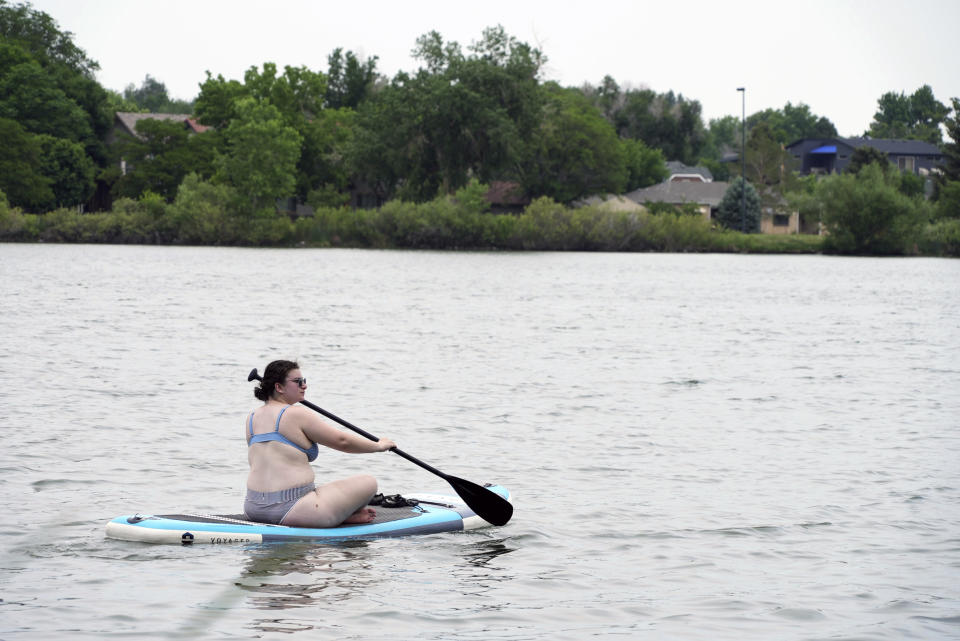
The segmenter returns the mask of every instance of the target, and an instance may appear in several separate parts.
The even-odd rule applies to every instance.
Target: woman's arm
[[[314,413],[305,411],[306,409],[295,405],[288,413],[296,409],[296,417],[304,433],[311,441],[345,453],[370,453],[386,451],[397,446],[390,438],[380,438],[379,441],[374,441],[348,431],[341,430],[324,421]]]

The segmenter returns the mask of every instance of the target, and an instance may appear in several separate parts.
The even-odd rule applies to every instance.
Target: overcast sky
[[[326,71],[328,54],[338,46],[364,57],[378,56],[378,72],[391,77],[399,70],[415,71],[419,64],[409,56],[417,37],[433,30],[465,47],[480,38],[485,27],[502,25],[508,34],[542,50],[549,59],[543,76],[567,86],[598,83],[608,74],[623,88],[649,88],[661,93],[670,90],[701,102],[704,120],[742,113],[738,87],[745,86],[746,113],[805,102],[815,114],[828,117],[843,136],[860,135],[869,127],[880,96],[887,91],[910,93],[929,83],[937,99],[949,106],[951,97],[960,97],[960,0],[930,0],[920,3],[886,0],[735,1],[601,0],[571,3],[554,0],[404,1],[222,0],[34,0],[32,6],[51,15],[101,67],[98,78],[105,87],[121,92],[130,83],[139,86],[147,74],[164,83],[173,98],[194,99],[207,71],[240,81],[246,68],[269,62]]]

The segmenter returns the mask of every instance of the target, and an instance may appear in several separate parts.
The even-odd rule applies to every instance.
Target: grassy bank
[[[320,208],[313,217],[293,220],[270,211],[254,215],[241,215],[223,204],[228,201],[213,185],[202,183],[172,204],[150,195],[138,200],[118,199],[112,211],[88,214],[62,208],[46,214],[28,214],[11,207],[0,196],[0,242],[35,242],[320,247],[644,252],[813,253],[823,252],[823,239],[819,236],[743,234],[718,228],[698,215],[615,211],[602,204],[572,209],[545,198],[534,201],[520,214],[494,214],[484,211],[485,204],[460,194],[419,204],[391,201],[377,209]],[[929,256],[960,256],[960,220],[948,220],[923,226],[911,253]]]
[[[254,216],[237,216],[218,203],[216,192],[185,202],[166,203],[157,197],[118,200],[111,212],[83,214],[65,208],[41,215],[27,214],[0,204],[0,240],[28,242],[175,244],[381,248],[618,251],[798,253],[820,252],[820,238],[812,236],[780,236],[748,235],[716,229],[699,215],[614,211],[602,205],[570,208],[546,199],[536,200],[520,214],[491,214],[451,196],[420,204],[393,201],[373,210],[319,209],[313,217],[293,220],[271,213]]]

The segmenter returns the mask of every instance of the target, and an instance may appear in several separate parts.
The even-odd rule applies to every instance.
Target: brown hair
[[[273,395],[276,383],[284,384],[287,374],[291,371],[299,368],[298,362],[283,360],[275,360],[267,365],[264,372],[260,386],[254,389],[254,396],[265,403]]]

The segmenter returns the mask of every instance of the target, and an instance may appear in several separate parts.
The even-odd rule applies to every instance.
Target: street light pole
[[[745,218],[745,195],[746,189],[745,166],[745,87],[741,87],[736,90],[742,93],[742,134],[741,157],[742,168],[741,171],[741,232],[746,233]]]

